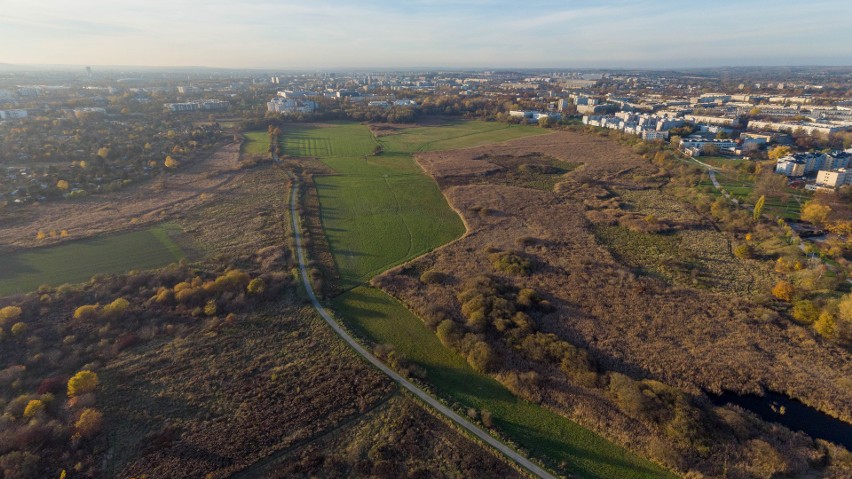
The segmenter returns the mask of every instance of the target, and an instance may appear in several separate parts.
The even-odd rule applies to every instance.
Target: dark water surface
[[[726,392],[719,396],[709,395],[712,402],[717,405],[734,404],[739,406],[756,414],[764,420],[781,424],[792,430],[804,432],[812,437],[826,440],[843,446],[852,451],[852,425],[821,412],[787,396],[772,392],[766,392],[764,396],[750,395],[740,395],[730,392]]]

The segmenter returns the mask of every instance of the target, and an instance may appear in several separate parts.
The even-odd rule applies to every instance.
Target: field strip
[[[547,479],[556,479],[553,475],[523,456],[507,445],[492,436],[458,414],[387,366],[367,350],[350,335],[342,327],[320,303],[312,288],[307,271],[307,263],[301,239],[301,228],[296,209],[296,204],[298,184],[294,182],[291,194],[290,208],[299,269],[303,284],[313,306],[323,319],[332,329],[341,338],[370,363],[438,412],[520,465],[536,476]]]

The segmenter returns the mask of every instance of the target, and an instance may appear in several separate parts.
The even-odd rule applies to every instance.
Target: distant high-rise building
[[[86,69],[88,76],[91,77],[93,76],[92,70],[90,66],[87,66]]]

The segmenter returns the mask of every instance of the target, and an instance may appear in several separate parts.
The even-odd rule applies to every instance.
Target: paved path
[[[296,209],[296,202],[298,185],[294,180],[290,204],[293,230],[295,239],[298,263],[303,284],[315,309],[330,327],[351,347],[363,357],[401,386],[406,389],[440,413],[511,459],[538,477],[549,479],[555,479],[555,477],[517,452],[507,445],[496,439],[474,424],[464,418],[388,367],[367,350],[345,331],[320,303],[312,288],[307,271],[307,265],[301,239],[301,230]]]

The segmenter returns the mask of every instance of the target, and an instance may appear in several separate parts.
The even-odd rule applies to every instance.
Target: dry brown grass
[[[485,477],[514,478],[523,476],[442,422],[427,413],[409,398],[395,397],[359,419],[357,423],[322,437],[315,442],[281,458],[263,469],[264,476],[269,478],[360,477],[394,478],[405,477],[440,478]]]
[[[32,205],[21,208],[10,208],[0,213],[0,252],[43,245],[66,240],[62,238],[35,241],[37,231],[68,230],[68,240],[77,239],[125,230],[169,219],[199,205],[209,202],[218,194],[233,191],[236,182],[242,175],[239,155],[240,147],[239,143],[230,143],[221,147],[210,156],[185,165],[172,173],[111,194],[95,195],[81,199]]]
[[[852,419],[852,394],[847,379],[852,373],[852,360],[848,352],[819,340],[811,331],[787,322],[747,293],[760,287],[763,266],[737,260],[732,255],[726,238],[685,205],[659,191],[658,168],[614,142],[564,131],[553,135],[516,140],[500,146],[418,155],[418,161],[439,183],[452,206],[462,214],[469,231],[459,240],[383,275],[376,283],[427,319],[437,310],[463,324],[455,294],[459,284],[478,274],[495,274],[489,256],[494,250],[521,251],[538,266],[526,276],[498,274],[502,281],[517,288],[533,288],[555,307],[555,311],[536,318],[539,327],[586,349],[601,367],[637,378],[651,377],[700,396],[702,390],[750,392],[767,388],[784,393],[848,421]],[[650,214],[680,233],[679,247],[703,266],[706,284],[693,287],[686,282],[636,274],[635,269],[620,263],[611,250],[598,242],[587,214],[590,210],[621,208],[638,217]],[[644,425],[623,418],[600,393],[571,383],[551,365],[530,363],[504,347],[500,350],[505,368],[520,371],[535,369],[541,372],[541,400],[620,442],[636,445],[636,438],[644,438],[645,453],[659,457],[669,446]],[[522,155],[536,152],[581,165],[551,192],[505,185],[482,185],[480,175],[494,168],[484,160],[489,155]],[[447,274],[448,281],[423,285],[416,277],[426,270]],[[699,467],[706,471],[715,467],[712,460]]]

